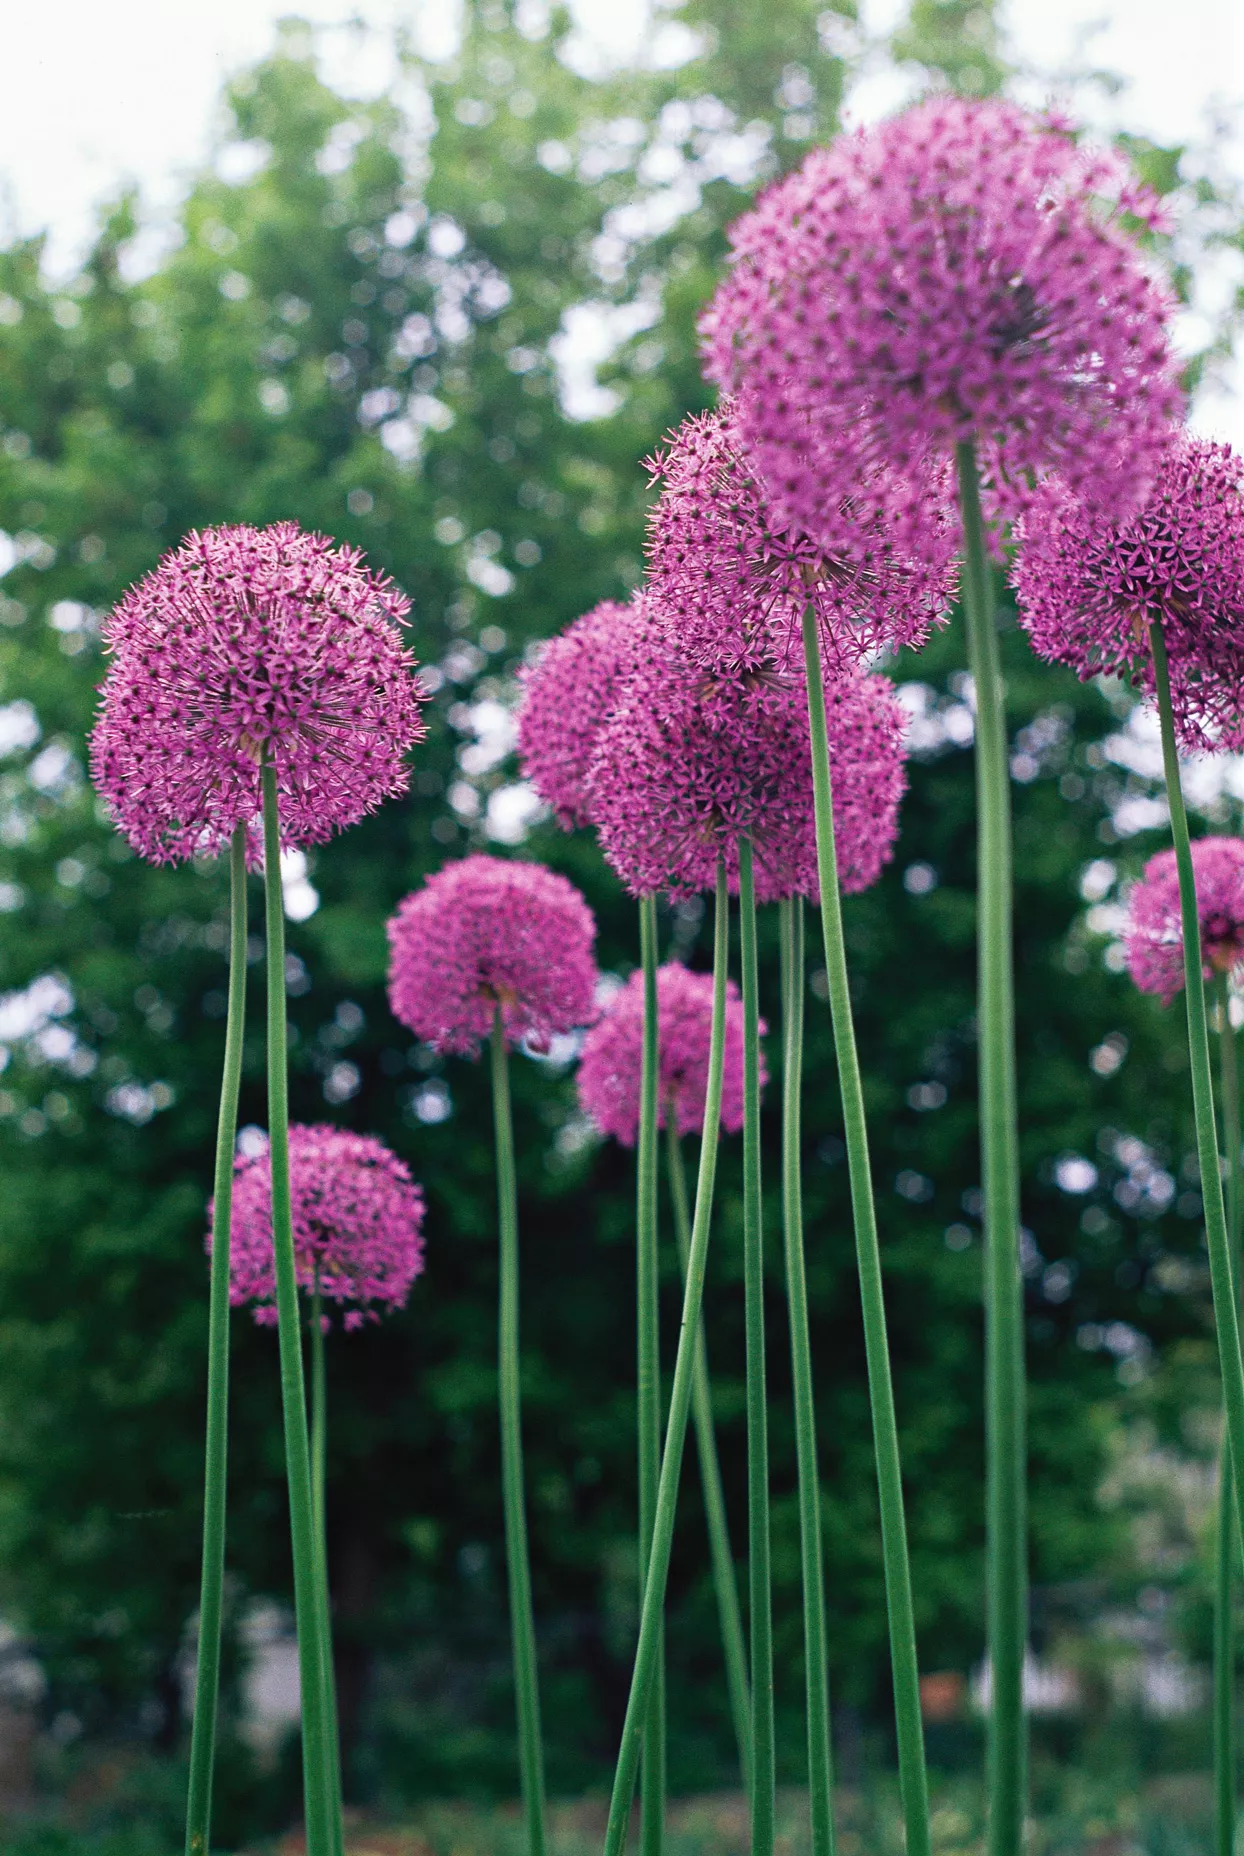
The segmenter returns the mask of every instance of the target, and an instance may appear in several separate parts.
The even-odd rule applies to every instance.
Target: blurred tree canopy
[[[386,1011],[384,921],[401,894],[472,845],[545,858],[580,882],[599,915],[601,964],[622,974],[636,962],[635,916],[588,837],[565,838],[535,815],[512,762],[506,716],[525,649],[641,575],[645,454],[686,410],[706,404],[693,335],[733,218],[755,186],[834,130],[850,61],[866,51],[849,9],[695,0],[661,23],[642,67],[600,71],[560,11],[475,4],[454,57],[433,63],[405,44],[391,94],[360,104],[325,84],[309,29],[287,23],[271,56],[228,86],[228,128],[154,261],[135,200],[117,202],[77,275],[49,283],[37,239],[0,253],[0,1039],[0,1605],[33,1639],[61,1723],[179,1744],[184,1650],[197,1597],[206,1313],[203,1235],[223,1030],[227,883],[221,868],[151,870],[131,855],[102,818],[84,773],[103,610],[192,525],[290,517],[359,544],[415,597],[414,645],[437,690],[409,795],[289,872],[293,1114],[377,1132],[408,1159],[429,1193],[428,1270],[402,1317],[330,1344],[330,1527],[354,1786],[423,1792],[513,1783],[494,1369],[495,1244],[488,1103],[479,1069],[413,1048]],[[1025,1240],[1032,1388],[1033,1564],[1039,1599],[1130,1568],[1127,1528],[1095,1496],[1113,1438],[1173,1353],[1212,1400],[1207,1286],[1178,1017],[1136,996],[1118,969],[1117,886],[1164,839],[1152,749],[1126,698],[1037,664],[1012,625],[1005,636],[1014,742]],[[893,664],[913,711],[911,783],[896,860],[873,892],[848,902],[848,934],[872,1120],[924,1667],[968,1669],[981,1653],[982,1456],[971,733],[957,621],[922,657]],[[631,1161],[583,1127],[566,1064],[514,1061],[523,1199],[525,1411],[536,1595],[554,1788],[598,1781],[615,1749],[635,1624]],[[814,953],[808,1053],[806,1214],[821,1431],[834,1687],[842,1704],[883,1719],[888,1690],[880,1553],[853,1251],[829,1030]],[[252,1598],[289,1592],[275,1342],[235,1316],[230,1545],[235,1625]],[[695,1476],[689,1465],[671,1589],[671,1713],[676,1786],[726,1774],[731,1753]],[[799,1557],[774,1155],[769,1168],[770,1328],[779,1680],[791,1777],[800,1773]],[[707,1311],[729,1503],[740,1551],[745,1515],[738,1156],[725,1155]],[[1003,71],[987,9],[920,0],[894,50],[917,74],[985,92]],[[264,1125],[260,944],[256,937],[242,1121]],[[700,910],[663,916],[667,945],[704,960]],[[1139,150],[1158,181],[1182,190],[1176,151]],[[775,928],[766,926],[767,1013],[777,1028]],[[1235,818],[1221,783],[1201,794],[1206,819]],[[677,1269],[667,1255],[669,1358],[677,1321]]]

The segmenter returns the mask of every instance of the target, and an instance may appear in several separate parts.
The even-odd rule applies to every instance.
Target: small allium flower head
[[[1158,995],[1166,1005],[1185,987],[1185,974],[1178,878],[1174,851],[1168,849],[1149,859],[1142,877],[1131,890],[1125,945],[1129,973],[1140,990]],[[1194,841],[1191,846],[1205,978],[1244,972],[1244,840],[1211,835]]]
[[[816,536],[820,511],[833,509],[844,485],[880,463],[908,476],[960,441],[976,441],[995,508],[1013,515],[1032,480],[1054,470],[1119,510],[1144,492],[1181,403],[1165,327],[1172,306],[1127,225],[1126,216],[1157,224],[1157,205],[1118,153],[1078,148],[1066,124],[1003,102],[940,97],[924,101],[890,121],[840,137],[770,189],[731,232],[735,261],[704,318],[707,371],[724,389],[741,393],[742,424],[759,469],[785,516]]]
[[[950,514],[948,471],[935,494],[929,484],[919,510],[913,494],[903,491],[904,518],[897,526],[879,509],[846,497],[839,511],[839,544],[831,548],[815,543],[776,512],[746,456],[732,404],[686,421],[648,467],[662,492],[650,516],[648,544],[652,612],[682,648],[703,665],[728,668],[802,664],[801,626],[809,600],[817,611],[828,668],[839,673],[886,648],[924,645],[933,624],[945,621],[955,589],[957,537]],[[883,496],[901,488],[891,476]]]
[[[659,1126],[674,1125],[681,1136],[703,1131],[712,1016],[713,975],[692,972],[674,961],[658,969]],[[579,1103],[601,1131],[631,1148],[636,1143],[639,1117],[644,1015],[643,974],[637,970],[611,1000],[585,1039],[578,1076]],[[743,1123],[743,1009],[736,986],[727,982],[721,1126],[728,1132],[737,1132]],[[761,1085],[768,1081],[762,1053]]]
[[[400,635],[410,602],[386,577],[367,569],[358,551],[283,522],[270,528],[226,527],[195,532],[125,595],[105,625],[105,643],[114,653],[91,746],[92,776],[125,835],[142,856],[161,863],[219,852],[238,824],[251,824],[261,811],[260,769],[266,757],[277,770],[283,844],[319,843],[406,788],[405,753],[424,733],[418,710],[425,698]]]
[[[1022,620],[1041,656],[1072,666],[1084,680],[1101,672],[1133,680],[1152,696],[1154,685],[1148,626],[1159,620],[1168,655],[1177,725],[1188,746],[1239,745],[1244,738],[1244,461],[1225,446],[1182,433],[1172,442],[1146,504],[1120,523],[1109,523],[1057,478],[1042,486],[1030,514],[1019,526],[1020,549],[1012,572]]]
[[[498,1007],[508,1045],[524,1040],[535,1050],[546,1049],[553,1038],[587,1024],[595,1017],[594,917],[580,893],[566,878],[538,864],[478,854],[450,863],[404,900],[389,922],[391,1007],[398,1020],[438,1051],[474,1056],[491,1032]]]
[[[597,736],[612,707],[620,679],[629,671],[644,622],[640,604],[603,601],[542,647],[538,661],[520,673],[523,695],[518,715],[518,744],[523,771],[543,800],[552,807],[559,824],[566,830],[589,824],[585,780]]]
[[[292,1125],[289,1132],[292,1220],[298,1284],[309,1295],[318,1286],[323,1301],[350,1305],[342,1318],[346,1329],[358,1328],[381,1311],[403,1307],[413,1283],[424,1267],[424,1197],[405,1164],[378,1140],[329,1125]],[[269,1155],[267,1148],[237,1157],[234,1170],[230,1300],[234,1306],[252,1304],[256,1322],[271,1325],[277,1320]]]
[[[756,896],[762,902],[818,892],[809,731],[804,680],[777,670],[703,671],[669,649],[650,654],[628,682],[599,740],[589,782],[592,810],[605,856],[633,895],[665,890],[679,897],[714,888],[718,856],[724,859],[731,890],[738,891],[737,842],[745,834],[753,843]],[[828,727],[841,884],[849,892],[870,886],[891,854],[905,779],[902,742],[905,717],[886,678],[867,676],[836,679],[827,688]]]

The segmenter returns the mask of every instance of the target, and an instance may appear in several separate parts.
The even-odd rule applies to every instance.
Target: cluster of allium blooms
[[[523,772],[566,830],[589,824],[585,781],[598,733],[613,706],[619,683],[631,670],[645,623],[640,599],[626,605],[612,601],[601,602],[544,645],[536,664],[521,671],[522,700],[518,715],[518,745]]]
[[[1152,857],[1131,892],[1125,942],[1128,970],[1136,986],[1168,1003],[1186,986],[1178,877],[1174,850],[1166,850]],[[1244,840],[1212,835],[1192,842],[1191,847],[1205,978],[1244,971]]]
[[[1165,331],[1172,301],[1145,261],[1127,220],[1157,225],[1156,203],[1116,152],[1081,150],[1065,124],[1002,102],[941,97],[812,152],[799,171],[775,184],[731,232],[735,260],[703,320],[708,372],[725,390],[738,393],[744,438],[783,517],[830,546],[844,485],[862,496],[877,465],[911,478],[960,441],[976,442],[993,503],[1006,516],[1020,508],[1033,480],[1054,469],[1117,513],[1143,493],[1182,405]]]
[[[1168,653],[1176,725],[1189,748],[1244,743],[1244,462],[1227,447],[1184,434],[1173,438],[1146,503],[1137,513],[1113,525],[1057,479],[1042,486],[1030,514],[1019,525],[1020,550],[1012,573],[1021,615],[1036,650],[1048,659],[1072,666],[1083,679],[1102,672],[1135,681],[1152,696],[1155,685],[1148,626],[1158,620]]]
[[[594,917],[580,893],[566,878],[538,864],[475,854],[447,865],[403,901],[387,925],[390,948],[389,997],[395,1017],[421,1039],[440,1052],[474,1055],[492,1030],[498,1009],[508,1045],[524,1040],[535,1050],[546,1049],[554,1037],[588,1024],[595,1017]]]
[[[659,1126],[674,1125],[680,1135],[702,1132],[706,1102],[713,999],[713,975],[692,972],[675,961],[658,968]],[[580,1104],[598,1128],[626,1146],[635,1146],[639,1120],[644,1018],[644,975],[637,970],[611,1000],[585,1039],[577,1081]],[[736,986],[727,981],[721,1127],[736,1133],[743,1123],[743,1009]],[[768,1081],[762,1054],[761,1085]]]
[[[809,601],[815,607],[830,668],[854,667],[883,648],[923,646],[933,623],[944,622],[955,591],[957,534],[951,517],[948,467],[926,482],[921,496],[902,490],[904,520],[896,526],[882,506],[850,497],[840,497],[840,532],[832,550],[820,545],[778,514],[748,461],[732,404],[687,420],[648,467],[662,491],[649,519],[648,558],[653,613],[682,650],[702,664],[729,668],[802,663],[801,626]],[[882,504],[902,487],[890,472],[874,487]]]
[[[600,735],[589,781],[591,809],[605,856],[633,895],[664,891],[680,897],[714,888],[718,858],[724,859],[731,890],[738,890],[737,840],[745,834],[753,845],[756,895],[761,902],[818,893],[809,727],[803,679],[778,670],[703,670],[669,649],[651,652],[624,687],[616,709]],[[887,679],[869,676],[833,679],[826,694],[840,880],[846,892],[871,885],[891,853],[905,779],[902,741],[905,718]]]
[[[142,855],[158,863],[215,853],[261,812],[261,764],[268,760],[276,771],[284,844],[319,843],[407,786],[406,752],[424,733],[418,710],[426,696],[412,674],[414,661],[400,635],[410,603],[389,579],[366,568],[358,551],[283,522],[270,528],[226,527],[194,533],[125,595],[105,625],[105,642],[113,657],[91,746],[92,775],[126,837]]]
[[[405,1164],[379,1141],[328,1125],[292,1125],[289,1132],[292,1223],[298,1284],[308,1295],[318,1289],[322,1300],[351,1305],[342,1320],[348,1330],[378,1318],[378,1310],[404,1307],[411,1285],[424,1268],[424,1197]],[[269,1154],[266,1149],[237,1158],[233,1186],[230,1301],[235,1306],[253,1304],[256,1322],[272,1325],[277,1319]]]

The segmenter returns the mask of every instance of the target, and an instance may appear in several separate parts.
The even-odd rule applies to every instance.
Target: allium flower
[[[1128,217],[1157,225],[1157,204],[1117,152],[1079,149],[1064,121],[1033,116],[1010,103],[938,97],[813,152],[798,171],[775,184],[731,232],[735,262],[703,321],[708,372],[725,389],[740,392],[744,435],[782,515],[832,546],[841,488],[883,464],[908,477],[961,441],[975,441],[994,506],[1009,517],[1021,506],[1033,480],[1054,469],[1117,513],[1145,493],[1181,403],[1165,328],[1172,304],[1127,226]]]
[[[1244,743],[1244,462],[1226,446],[1181,433],[1168,450],[1150,496],[1138,513],[1111,525],[1057,479],[1043,485],[1030,514],[1019,526],[1020,550],[1012,573],[1022,620],[1041,656],[1072,666],[1085,679],[1102,672],[1130,679],[1152,696],[1155,686],[1148,632],[1151,621],[1160,621],[1169,661],[1176,722],[1189,747]]]
[[[810,600],[818,615],[827,665],[832,672],[856,665],[885,647],[923,646],[934,623],[944,622],[955,590],[957,538],[953,523],[949,469],[925,484],[921,503],[888,472],[879,493],[902,511],[898,527],[878,508],[845,498],[839,545],[827,551],[777,513],[747,458],[732,404],[686,421],[648,467],[663,490],[650,516],[648,543],[651,608],[658,621],[696,661],[715,667],[758,667],[772,662],[797,667],[802,663],[801,626]]]
[[[294,1125],[289,1130],[292,1221],[298,1284],[308,1295],[318,1287],[322,1300],[351,1305],[342,1320],[348,1330],[378,1319],[378,1310],[401,1308],[424,1265],[424,1197],[405,1164],[378,1140],[328,1125]],[[256,1322],[272,1325],[277,1319],[269,1154],[266,1149],[238,1157],[234,1171],[230,1299],[234,1307],[253,1303]],[[206,1248],[211,1249],[210,1221]]]
[[[628,681],[613,715],[601,733],[588,782],[591,806],[604,853],[630,892],[685,895],[714,887],[718,856],[724,859],[731,890],[738,890],[737,840],[746,833],[753,845],[756,895],[761,902],[818,892],[809,731],[803,679],[776,671],[703,672],[671,651],[650,655]],[[891,854],[905,779],[902,742],[905,717],[886,678],[871,676],[833,680],[826,691],[840,880],[848,893],[870,886]]]
[[[196,532],[127,592],[105,625],[105,644],[114,653],[91,746],[92,776],[130,843],[151,861],[164,862],[219,852],[239,824],[250,824],[261,812],[260,764],[268,757],[277,772],[283,842],[291,846],[320,842],[406,788],[405,751],[424,734],[418,711],[425,695],[411,673],[414,662],[399,633],[410,603],[389,579],[366,568],[358,551],[283,522],[270,528],[226,527]]]
[[[674,1124],[680,1135],[702,1132],[706,1102],[712,1013],[713,975],[691,972],[676,961],[658,968],[659,1126]],[[631,1148],[636,1144],[639,1116],[644,1018],[643,972],[636,971],[610,1002],[585,1039],[577,1081],[580,1104],[601,1131]],[[743,1009],[736,985],[727,981],[721,1127],[735,1133],[743,1124]],[[768,1079],[762,1053],[760,1074],[762,1087]]]
[[[1175,852],[1169,848],[1152,857],[1131,892],[1125,942],[1128,970],[1137,987],[1169,1003],[1186,986],[1179,891]],[[1193,840],[1191,847],[1205,979],[1244,972],[1244,841],[1222,835]]]
[[[534,1050],[546,1049],[553,1038],[589,1023],[595,1015],[594,917],[580,893],[566,878],[538,864],[476,854],[449,864],[404,899],[388,924],[390,951],[389,998],[394,1015],[418,1037],[442,1052],[474,1055],[491,1032],[498,1007],[509,1045],[525,1040]]]
[[[590,824],[584,783],[598,733],[612,707],[620,679],[630,670],[644,621],[641,604],[602,601],[544,646],[536,663],[519,674],[524,694],[518,714],[518,744],[523,772],[566,830]]]

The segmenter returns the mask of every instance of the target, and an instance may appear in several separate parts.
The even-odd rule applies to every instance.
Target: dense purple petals
[[[585,782],[597,736],[614,703],[619,683],[631,668],[644,622],[640,604],[603,601],[542,646],[537,662],[520,673],[523,695],[518,714],[518,745],[523,772],[566,830],[589,824]]]
[[[1165,330],[1173,299],[1152,273],[1126,223],[1127,216],[1156,223],[1156,203],[1116,152],[1080,149],[1062,121],[1036,117],[1009,103],[938,96],[891,120],[841,137],[770,189],[731,231],[734,261],[703,321],[707,371],[724,390],[738,393],[742,436],[783,517],[833,548],[843,485],[883,506],[886,468],[914,481],[959,441],[975,442],[992,508],[1009,518],[1021,509],[1035,480],[1054,470],[1116,514],[1143,496],[1182,404]]]
[[[105,641],[113,656],[91,745],[92,776],[126,837],[143,856],[160,863],[219,852],[238,824],[251,824],[261,812],[260,767],[266,756],[277,770],[283,844],[319,843],[407,787],[406,751],[424,735],[418,709],[425,699],[400,633],[410,602],[386,577],[367,569],[358,551],[283,522],[270,528],[226,527],[195,532],[125,595],[105,625]]]
[[[1149,859],[1142,877],[1131,890],[1125,940],[1128,970],[1137,987],[1169,1003],[1186,986],[1180,903],[1175,851],[1168,849]],[[1205,979],[1221,974],[1244,974],[1244,840],[1212,835],[1193,841],[1191,848]]]
[[[387,925],[390,948],[389,996],[392,1010],[400,1022],[438,1051],[474,1056],[490,1033],[498,1006],[509,1045],[525,1040],[535,1049],[547,1048],[552,1038],[587,1024],[595,1017],[594,917],[580,893],[566,878],[538,864],[475,854],[447,865],[403,901]]]
[[[658,1115],[661,1128],[672,1122],[680,1135],[702,1132],[707,1091],[713,991],[712,974],[691,972],[676,961],[658,968]],[[601,1131],[629,1147],[635,1145],[638,1129],[644,1019],[643,974],[637,970],[612,999],[585,1039],[578,1075],[579,1103]],[[743,1123],[743,1009],[736,986],[727,981],[721,1127],[736,1133]],[[762,1088],[768,1079],[762,1054],[760,1076]]]
[[[355,1328],[378,1317],[377,1310],[403,1307],[413,1283],[424,1267],[424,1197],[405,1164],[377,1139],[326,1125],[294,1125],[289,1130],[292,1221],[298,1284],[308,1295],[318,1286],[322,1300],[352,1305],[344,1316],[344,1327]],[[265,1150],[236,1159],[233,1188],[230,1300],[234,1306],[253,1304],[256,1321],[271,1325],[277,1319],[269,1152]]]
[[[1030,514],[1018,526],[1020,549],[1012,573],[1022,620],[1041,656],[1073,667],[1083,679],[1102,672],[1135,681],[1152,697],[1155,683],[1147,628],[1154,619],[1160,621],[1169,661],[1176,723],[1187,747],[1244,746],[1244,462],[1226,446],[1181,433],[1170,445],[1147,503],[1136,513],[1113,525],[1057,479],[1042,485]]]

